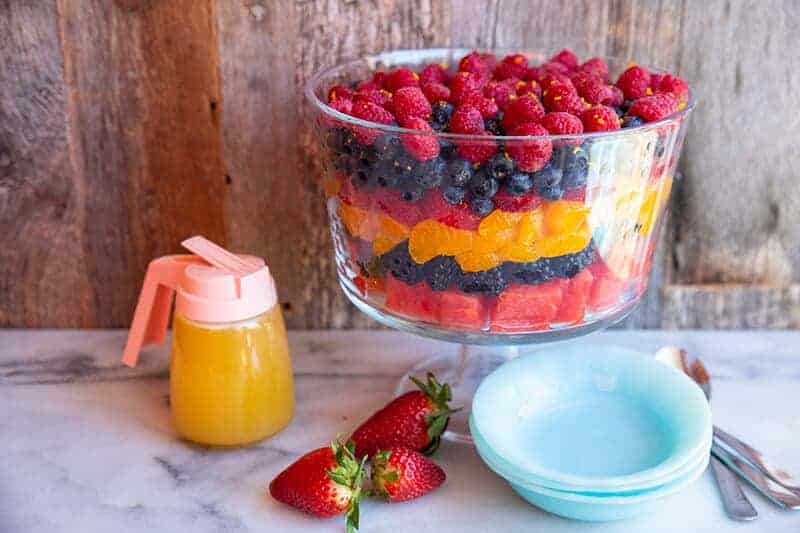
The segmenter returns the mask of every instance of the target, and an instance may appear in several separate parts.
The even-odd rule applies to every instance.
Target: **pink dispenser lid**
[[[263,260],[257,257],[233,254],[203,237],[197,236],[186,240],[181,244],[195,255],[165,256],[152,261],[148,268],[135,312],[122,360],[127,366],[135,366],[141,346],[163,342],[166,336],[173,294],[175,298],[175,311],[192,320],[211,323],[227,323],[248,319],[263,313],[272,308],[278,302],[274,281]]]

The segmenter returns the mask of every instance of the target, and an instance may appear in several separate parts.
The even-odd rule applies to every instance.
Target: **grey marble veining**
[[[125,331],[0,331],[0,333],[0,532],[177,532],[342,530],[340,520],[317,521],[273,502],[265,493],[270,479],[297,456],[351,430],[360,420],[391,397],[397,377],[421,357],[456,347],[395,332],[304,332],[291,335],[298,407],[294,421],[282,434],[251,448],[225,451],[202,449],[175,439],[169,417],[166,348],[147,349],[135,370],[119,365]],[[660,513],[617,524],[586,524],[558,519],[525,504],[502,481],[485,468],[471,448],[446,442],[436,459],[449,474],[445,487],[420,500],[399,505],[365,502],[362,513],[362,531],[606,531],[610,532],[725,531],[741,530],[779,532],[800,531],[800,515],[781,512],[750,493],[762,516],[756,523],[742,525],[724,518],[710,475],[668,501]],[[679,344],[701,355],[714,376],[714,421],[761,448],[783,466],[800,474],[800,332],[657,332],[617,331],[596,334],[581,341],[590,349],[593,343],[616,344],[651,351],[666,343]]]

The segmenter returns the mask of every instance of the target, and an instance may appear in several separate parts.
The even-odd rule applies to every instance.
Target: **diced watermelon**
[[[423,212],[426,218],[436,219],[440,222],[449,226],[461,229],[473,230],[477,229],[481,221],[481,217],[474,214],[466,202],[456,205],[452,205],[446,202],[440,193],[433,194],[429,193],[424,198],[421,203]]]
[[[574,277],[570,279],[567,287],[564,292],[563,300],[555,318],[555,322],[562,323],[578,323],[583,320],[588,299],[591,292],[594,277],[588,268],[583,270]]]
[[[588,268],[591,272],[594,278],[588,303],[589,307],[594,311],[603,310],[614,306],[620,303],[621,296],[627,285],[626,281],[617,278],[599,256],[595,260]]]
[[[431,322],[438,322],[440,307],[441,293],[432,291],[424,281],[411,286],[395,278],[391,274],[387,274],[385,286],[386,296],[386,306],[393,311],[413,319]]]
[[[563,298],[563,290],[566,282],[560,279],[556,279],[546,283],[535,285],[512,285],[498,296],[490,315],[490,330],[496,332],[520,332],[547,329],[551,321],[555,318]]]
[[[372,201],[375,206],[395,220],[409,227],[426,218],[418,204],[411,203],[403,200],[401,197],[401,193],[398,189],[380,188],[372,192]]]
[[[447,327],[455,327],[473,330],[478,330],[483,329],[486,323],[487,317],[486,307],[482,296],[470,295],[454,290],[450,290],[445,292],[441,293],[440,314],[440,325]]]
[[[543,198],[534,192],[530,192],[526,194],[518,196],[511,195],[504,188],[492,198],[496,208],[504,211],[511,212],[532,211],[542,204]]]

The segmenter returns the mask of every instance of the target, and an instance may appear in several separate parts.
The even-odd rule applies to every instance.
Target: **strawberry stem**
[[[425,383],[411,375],[410,380],[419,387],[421,391],[425,393],[431,401],[433,408],[432,412],[427,415],[426,420],[428,428],[427,433],[430,441],[427,447],[421,451],[426,455],[431,455],[438,449],[441,440],[441,436],[444,432],[449,422],[450,416],[454,413],[460,410],[460,408],[453,409],[449,407],[449,403],[452,399],[451,387],[447,384],[441,384],[436,378],[434,374],[429,372],[426,377]]]

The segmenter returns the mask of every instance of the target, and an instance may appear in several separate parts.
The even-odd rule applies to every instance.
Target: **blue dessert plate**
[[[657,361],[651,355],[616,347],[573,345],[540,350],[505,363],[484,380],[475,394],[472,407],[471,425],[482,446],[482,453],[491,457],[493,464],[505,477],[542,490],[599,493],[635,492],[682,482],[695,471],[693,467],[709,451],[711,435],[711,413],[701,390],[684,374]]]

